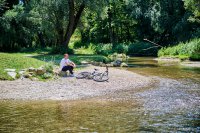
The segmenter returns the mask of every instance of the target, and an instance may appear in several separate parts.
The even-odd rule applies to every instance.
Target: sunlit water
[[[23,101],[5,100],[0,102],[0,133],[27,133],[31,132],[44,133],[75,132],[117,132],[121,133],[128,132],[200,132],[200,68],[183,67],[177,64],[160,64],[156,61],[152,60],[152,58],[131,58],[128,62],[131,67],[125,69],[144,75],[152,77],[155,81],[155,83],[145,88],[140,88],[123,92],[119,92],[109,95],[80,100],[70,101]]]

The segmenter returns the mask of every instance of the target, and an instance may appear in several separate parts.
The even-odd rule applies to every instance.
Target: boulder
[[[105,63],[101,63],[100,66],[102,67],[106,67],[106,64]]]
[[[67,77],[67,75],[68,73],[64,71],[60,71],[59,76],[63,77]]]
[[[86,61],[81,61],[82,66],[83,65],[86,65],[90,63]]]
[[[27,69],[29,70],[27,71],[32,72],[36,72],[38,70],[32,67],[31,67]]]
[[[120,66],[123,67],[128,67],[128,65],[127,64],[123,62],[123,64],[122,62]]]
[[[16,79],[17,74],[16,71],[15,73],[16,69],[4,69],[7,73],[12,79]]]
[[[119,66],[123,63],[122,62],[121,60],[114,60],[116,61],[112,62],[113,66],[116,67],[121,67]]]
[[[26,73],[22,76],[25,78],[29,78],[33,76],[29,73]]]
[[[97,66],[101,65],[100,64],[100,62],[92,62],[92,65]]]
[[[17,73],[15,72],[7,72],[8,75],[14,79],[16,79]]]
[[[109,67],[113,67],[113,64],[111,63],[106,65]]]
[[[35,77],[31,78],[32,81],[39,81],[39,79]]]
[[[19,73],[21,75],[22,75],[26,72],[21,70],[20,70]]]
[[[36,72],[37,75],[44,75],[42,74],[46,73],[46,69],[42,67],[41,67],[37,69]]]

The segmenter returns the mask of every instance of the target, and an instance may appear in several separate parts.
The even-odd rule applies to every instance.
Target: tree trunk
[[[108,16],[109,30],[110,41],[113,45],[114,44],[114,40],[112,28],[111,22],[112,24],[112,15],[110,7],[108,10]]]
[[[41,47],[44,48],[46,46],[44,41],[43,34],[40,32],[38,32],[38,37],[40,41]]]
[[[80,6],[78,11],[76,15],[75,13],[74,0],[68,0],[69,8],[69,21],[66,33],[64,38],[64,42],[61,44],[68,49],[68,45],[71,37],[77,27],[79,21],[82,13],[85,7],[85,3],[83,2]]]

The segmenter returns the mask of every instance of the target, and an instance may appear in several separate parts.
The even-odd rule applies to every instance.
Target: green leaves
[[[199,23],[200,23],[200,0],[184,0],[184,4],[186,9],[190,10],[193,14],[189,19],[190,21],[195,22],[195,21]]]

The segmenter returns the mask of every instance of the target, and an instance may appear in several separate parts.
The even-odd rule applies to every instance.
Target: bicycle
[[[95,68],[93,72],[83,72],[79,73],[76,77],[78,79],[85,79],[83,78],[88,79],[93,79],[94,81],[101,82],[108,81],[109,77],[108,76],[108,68],[106,65],[106,71],[102,73],[98,72],[98,69]]]

